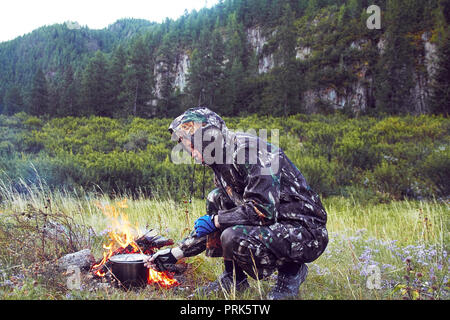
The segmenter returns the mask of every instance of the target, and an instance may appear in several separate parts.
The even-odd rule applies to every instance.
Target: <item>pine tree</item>
[[[40,68],[35,75],[33,80],[32,87],[30,95],[30,102],[31,104],[29,110],[30,114],[35,115],[40,115],[49,114],[50,110],[49,109],[49,95],[47,81],[43,72]]]
[[[222,85],[223,91],[221,102],[225,114],[236,115],[242,110],[242,103],[239,99],[240,94],[241,94],[246,76],[246,70],[245,65],[248,64],[248,58],[246,48],[246,40],[244,32],[244,27],[237,19],[236,14],[230,14],[227,25],[227,36],[228,40],[226,46],[225,53],[226,61],[224,73],[224,80]]]
[[[173,114],[172,109],[176,108],[174,97],[174,77],[171,69],[173,64],[175,63],[175,54],[173,48],[173,44],[175,43],[174,34],[170,33],[164,36],[162,43],[158,51],[157,55],[158,71],[161,76],[159,86],[159,97],[157,114],[164,116],[169,114]]]
[[[392,114],[397,114],[407,112],[412,104],[411,97],[411,93],[414,83],[413,75],[414,69],[414,50],[407,36],[408,30],[408,13],[405,9],[407,0],[388,0],[386,14],[385,22],[388,26],[386,32],[386,47],[384,53],[378,61],[376,76],[375,96],[376,96],[378,110]]]
[[[149,52],[143,37],[137,37],[131,45],[129,57],[126,70],[125,91],[125,95],[124,95],[126,106],[126,114],[147,117],[152,115],[147,104],[152,97],[153,77],[153,65],[151,64]]]
[[[279,17],[280,19],[281,14],[282,4],[282,0],[270,0],[267,6],[268,10],[268,14],[267,19],[265,22],[272,26],[275,26],[278,22]]]
[[[189,70],[187,76],[187,85],[186,92],[189,96],[189,100],[188,104],[195,105],[201,105],[204,100],[203,95],[203,82],[204,84],[202,73],[203,73],[202,54],[199,48],[194,48],[191,55],[190,60],[190,65]]]
[[[301,82],[299,78],[299,69],[296,60],[296,36],[294,26],[294,14],[288,2],[283,9],[283,14],[281,18],[281,23],[277,37],[279,41],[279,50],[277,55],[278,65],[273,72],[274,77],[272,81],[277,82],[269,85],[266,95],[266,101],[271,101],[268,107],[272,109],[277,108],[278,114],[282,114],[285,117],[293,112],[298,111],[300,101],[299,97],[300,91],[299,85]],[[267,94],[275,96],[267,100]]]
[[[353,19],[359,18],[360,15],[362,11],[362,5],[360,0],[350,0],[347,7],[348,12],[349,16]]]
[[[433,113],[439,114],[444,114],[448,115],[450,112],[450,83],[449,79],[450,71],[450,38],[448,34],[446,35],[447,40],[439,47],[438,52],[438,61],[435,76],[434,74],[431,90],[431,95],[430,108]]]
[[[110,90],[109,77],[106,58],[102,52],[98,51],[93,58],[91,58],[83,74],[82,87],[84,101],[83,112],[89,114],[94,114],[100,116],[112,116],[112,111],[109,103],[111,99],[110,94]]]
[[[338,23],[341,28],[346,26],[348,24],[350,16],[350,13],[348,7],[344,4],[342,4],[339,11],[338,19]]]
[[[443,114],[448,115],[450,112],[450,82],[449,78],[450,72],[450,29],[449,25],[450,21],[450,15],[447,9],[450,9],[450,0],[440,1],[439,7],[440,11],[439,24],[438,28],[440,37],[438,44],[436,67],[431,84],[430,107],[431,112],[438,114]]]
[[[191,64],[188,76],[188,88],[187,90],[191,96],[192,104],[197,105],[206,105],[210,107],[214,105],[218,89],[222,80],[223,49],[223,45],[220,33],[217,28],[213,33],[211,42],[209,33],[206,29],[201,32],[199,41],[193,52],[192,57]]]
[[[113,52],[108,66],[110,79],[110,91],[111,101],[110,101],[113,114],[122,114],[125,106],[125,97],[124,99],[125,91],[125,79],[127,58],[126,53],[122,45],[119,45]]]
[[[16,86],[13,86],[7,90],[4,99],[3,113],[6,115],[12,115],[19,112],[24,111],[24,104],[20,88]]]
[[[4,95],[3,91],[0,91],[0,114],[4,113],[3,112],[4,106]]]
[[[305,14],[309,17],[314,17],[315,14],[317,14],[317,11],[319,8],[318,0],[309,0],[308,3]]]
[[[63,76],[60,101],[60,106],[57,111],[57,114],[61,116],[74,116],[78,115],[78,90],[77,83],[75,82],[73,69],[71,65],[68,65],[65,69]]]

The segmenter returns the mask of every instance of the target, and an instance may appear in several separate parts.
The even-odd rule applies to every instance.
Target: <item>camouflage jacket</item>
[[[218,214],[218,220],[222,230],[235,225],[251,225],[268,226],[277,222],[296,223],[307,229],[313,229],[325,226],[327,219],[327,215],[318,196],[309,186],[300,171],[288,158],[281,149],[255,136],[244,133],[233,132],[227,128],[223,120],[215,112],[203,107],[189,109],[173,121],[169,128],[176,141],[180,136],[191,140],[195,149],[202,149],[204,158],[201,160],[214,171],[217,188],[208,195],[207,204],[207,214]],[[199,254],[206,249],[207,236],[198,238],[192,233],[187,238],[181,241],[180,247],[187,257]],[[280,210],[280,204],[296,201],[300,206],[301,210]],[[205,154],[212,140],[217,143],[215,152],[212,157]],[[207,131],[212,129],[214,139],[202,139]],[[193,136],[201,131],[200,137],[197,141],[202,141],[196,145]],[[290,206],[281,206],[284,209]],[[221,149],[223,154],[218,154]]]

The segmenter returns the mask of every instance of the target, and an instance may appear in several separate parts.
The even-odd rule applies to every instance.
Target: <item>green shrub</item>
[[[335,174],[336,170],[335,162],[330,162],[324,157],[316,157],[306,156],[299,159],[294,159],[293,163],[294,162],[302,173],[310,186],[314,191],[325,196],[334,194],[338,194],[339,190],[336,184],[336,178]]]
[[[360,129],[356,129],[347,133],[336,143],[334,152],[335,152],[339,161],[350,167],[357,167],[365,170],[372,169],[375,165],[379,163],[380,159],[379,153],[377,147],[371,139],[371,135],[366,132],[362,132]]]
[[[228,128],[235,130],[268,130],[268,142],[273,142],[270,129],[279,129],[279,145],[302,172],[313,189],[324,195],[339,194],[352,195],[366,199],[373,197],[379,199],[414,197],[447,196],[449,192],[448,182],[450,121],[446,118],[433,116],[414,116],[375,118],[371,117],[349,118],[340,114],[328,115],[306,115],[298,114],[283,118],[253,115],[245,117],[225,118]],[[12,180],[23,178],[37,183],[36,171],[53,188],[67,187],[72,188],[82,187],[88,190],[99,187],[105,192],[146,190],[146,194],[169,194],[175,197],[188,196],[191,191],[192,165],[175,165],[170,160],[170,153],[174,145],[167,130],[172,119],[146,119],[131,117],[124,119],[113,119],[98,117],[69,117],[46,120],[20,113],[10,117],[0,116],[0,170]],[[203,173],[200,166],[196,165],[195,186],[196,196],[202,195]],[[207,168],[205,179],[205,194],[213,187],[212,174]]]
[[[11,155],[14,151],[14,146],[11,142],[7,141],[1,141],[0,144],[0,157],[6,157]]]
[[[380,164],[375,167],[373,171],[368,173],[369,183],[373,187],[375,191],[391,195],[395,199],[400,199],[407,195],[411,188],[410,175],[411,177],[411,169],[407,167],[391,163],[385,160],[383,160]]]
[[[425,180],[429,182],[434,187],[437,194],[442,196],[446,196],[450,195],[450,150],[448,146],[442,146],[431,153],[425,160],[420,167],[420,172],[423,176]]]
[[[40,119],[34,116],[30,116],[27,120],[24,121],[24,125],[28,128],[33,129],[38,129],[42,127],[43,125],[43,121]]]

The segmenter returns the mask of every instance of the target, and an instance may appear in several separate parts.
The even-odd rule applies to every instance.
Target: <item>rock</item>
[[[81,269],[89,269],[95,262],[94,256],[92,254],[90,249],[85,249],[80,251],[66,255],[57,260],[57,265],[59,269],[66,271],[70,267],[77,267]]]
[[[174,87],[179,89],[181,93],[182,92],[183,92],[186,87],[187,83],[187,75],[189,71],[190,66],[190,62],[189,57],[186,53],[181,53],[177,58],[176,68],[176,72],[174,84]]]
[[[52,238],[64,238],[68,236],[69,232],[65,226],[59,223],[50,221],[46,221],[48,222],[43,226],[43,230],[44,234],[45,235]]]
[[[311,48],[309,47],[297,47],[296,50],[296,59],[303,61],[309,58],[311,54]]]

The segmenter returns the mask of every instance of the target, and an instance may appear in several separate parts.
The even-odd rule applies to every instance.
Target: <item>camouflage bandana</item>
[[[203,128],[210,127],[214,127],[220,130],[222,134],[226,135],[228,130],[222,118],[214,112],[209,109],[205,107],[196,107],[189,109],[179,116],[173,120],[168,129],[172,133],[179,137],[188,134],[192,136],[198,128],[191,129],[197,123],[201,123]],[[176,137],[176,142],[178,139]]]
[[[211,142],[212,141],[223,141],[223,147],[227,143],[225,139],[232,137],[232,133],[227,128],[222,118],[214,112],[205,107],[197,107],[189,109],[172,121],[168,129],[172,134],[172,140],[175,141],[181,142],[181,139],[189,141],[191,145],[195,149],[202,153]],[[183,147],[188,153],[192,153],[192,150],[187,150],[188,146],[183,143]],[[207,157],[209,159],[208,164],[212,163],[213,158]]]

